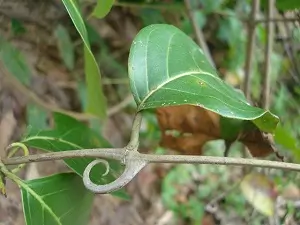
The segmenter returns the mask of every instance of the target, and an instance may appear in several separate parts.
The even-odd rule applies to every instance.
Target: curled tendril
[[[109,170],[109,165],[107,161],[102,159],[98,159],[93,161],[85,168],[85,170],[83,174],[83,182],[86,188],[95,193],[102,194],[103,194],[118,190],[128,184],[143,167],[147,164],[145,160],[127,159],[125,162],[125,169],[121,176],[119,177],[114,181],[108,184],[102,185],[98,185],[92,182],[90,178],[90,173],[92,168],[96,165],[100,163],[104,164],[106,167],[106,172],[102,175],[104,176],[108,174]]]
[[[6,147],[6,151],[10,150],[11,148],[11,151],[9,152],[7,157],[10,158],[15,155],[17,151],[21,148],[23,150],[24,156],[28,156],[29,155],[29,151],[27,147],[27,146],[22,143],[18,142],[14,142],[16,143],[13,143]],[[16,173],[20,170],[25,166],[25,164],[21,164],[19,165],[15,168],[11,170],[12,173]]]

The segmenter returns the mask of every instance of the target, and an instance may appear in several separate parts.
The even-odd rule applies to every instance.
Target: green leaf
[[[71,40],[71,38],[68,31],[67,30],[64,26],[59,24],[54,31],[54,34],[57,40],[60,56],[64,62],[66,66],[69,70],[73,70],[74,68],[74,64],[75,56],[73,44]]]
[[[138,111],[146,109],[175,105],[190,104],[199,106],[216,113],[224,117],[243,120],[251,120],[257,127],[266,132],[273,132],[279,120],[278,117],[269,112],[259,108],[253,107],[249,104],[243,94],[227,84],[219,78],[217,72],[209,63],[200,48],[185,34],[174,26],[162,24],[148,26],[140,31],[134,40],[130,50],[129,63],[129,74],[131,90],[138,107]]]
[[[26,32],[26,30],[21,21],[17,19],[13,18],[11,20],[11,28],[13,32],[14,35],[17,35],[22,34]]]
[[[106,102],[101,85],[102,85],[100,81],[100,74],[99,69],[96,63],[94,56],[90,54],[90,53],[87,47],[84,47],[85,75],[86,73],[87,95],[87,100],[86,111],[94,114],[99,116],[100,118],[104,118],[105,115],[106,117]]]
[[[161,11],[156,9],[146,8],[144,8],[138,11],[140,17],[142,21],[144,26],[145,26],[156,23],[164,23],[165,21],[164,17],[163,16]]]
[[[280,145],[290,151],[293,155],[294,160],[299,163],[300,161],[300,146],[295,137],[293,137],[293,136],[289,130],[281,125],[280,125],[276,128],[274,137],[275,143]]]
[[[32,129],[36,131],[39,130],[45,129],[48,127],[47,122],[48,116],[46,111],[35,104],[28,104],[27,109],[27,124],[29,125],[29,129]]]
[[[218,39],[228,44],[230,48],[224,61],[224,63],[230,70],[234,71],[242,67],[245,61],[245,59],[246,33],[244,32],[243,25],[241,21],[237,19],[236,14],[234,11],[229,10],[225,10],[224,12],[229,14],[232,15],[221,19],[219,23],[219,28],[217,34]]]
[[[17,49],[8,42],[1,37],[0,38],[0,60],[2,60],[5,66],[10,73],[14,76],[23,84],[27,86],[29,85],[31,77],[31,73],[27,63],[23,54]]]
[[[90,46],[87,32],[86,27],[79,10],[74,0],[62,0],[72,20],[84,43],[84,51],[85,67],[85,71],[87,87],[87,93],[88,91],[87,98],[88,98],[87,105],[87,109],[86,107],[87,112],[98,116],[103,119],[106,115],[106,100],[103,93],[101,81],[101,76],[99,68],[96,60],[91,50]]]
[[[188,35],[193,35],[194,33],[193,25],[192,25],[189,17],[187,16],[186,16],[181,23],[181,30]],[[197,26],[201,29],[203,28],[207,21],[206,14],[202,11],[198,10],[194,12],[194,16],[196,21]]]
[[[95,7],[93,12],[92,15],[100,19],[101,18],[105,17],[108,14],[112,7],[114,2],[114,0],[98,0],[97,3],[96,7]]]
[[[292,31],[292,36],[294,41],[298,43],[300,42],[300,28],[298,27],[294,27]]]
[[[280,10],[288,10],[299,9],[300,7],[300,1],[298,0],[277,0],[276,3],[276,7]]]
[[[4,195],[6,198],[7,194],[6,196],[5,180],[5,176],[1,171],[0,174],[0,194]]]
[[[45,151],[56,152],[62,151],[87,149],[100,147],[105,148],[112,147],[106,140],[84,124],[69,116],[55,112],[54,116],[55,128],[52,130],[46,130],[38,132],[33,131],[25,138],[21,141],[26,145],[31,147],[40,149]],[[100,164],[93,168],[90,176],[93,181],[99,184],[105,184],[111,182],[116,179],[118,174],[122,171],[122,166],[116,161],[109,160],[110,172],[105,176],[101,176],[105,171],[105,167]],[[73,159],[67,159],[63,161],[75,172],[79,175],[82,176],[87,165],[95,159],[87,158],[75,158]],[[124,198],[128,198],[127,194],[122,190],[114,193],[117,196]]]
[[[210,1],[204,0],[200,0],[200,3],[201,8],[203,8],[203,10],[205,13],[209,13],[219,10],[221,6],[224,1],[225,0],[218,0]],[[198,4],[199,1],[197,1],[198,5],[199,3]]]
[[[85,188],[79,176],[73,173],[63,173],[28,181],[17,181],[21,189],[22,200],[26,224],[29,225],[77,225],[88,224],[90,211],[92,207],[94,195]]]

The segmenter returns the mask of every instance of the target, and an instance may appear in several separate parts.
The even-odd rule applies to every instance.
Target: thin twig
[[[274,33],[274,24],[270,22],[268,22],[266,31],[267,39],[265,51],[265,64],[263,77],[262,98],[262,107],[265,109],[269,109],[270,103],[270,84],[271,64],[271,58],[273,45]],[[274,0],[268,0],[267,15],[267,19],[271,18],[274,14],[275,2]]]
[[[144,8],[153,9],[164,11],[182,11],[183,5],[178,3],[174,4],[175,3],[160,3],[156,4],[140,3],[135,3],[121,2],[115,1],[114,6],[117,6],[131,8],[136,8],[140,9]]]
[[[286,25],[283,17],[283,22],[281,22],[277,23],[277,28],[280,35],[282,39],[282,43],[285,53],[289,59],[289,60],[291,64],[289,71],[291,75],[295,82],[300,83],[300,79],[298,78],[297,74],[299,74],[299,70],[297,68],[297,63],[291,51],[291,49],[290,45],[287,40],[287,32]]]
[[[4,76],[5,80],[16,90],[18,91],[30,101],[43,108],[47,111],[50,112],[59,112],[68,115],[77,119],[80,120],[84,121],[97,118],[97,116],[91,114],[85,113],[80,113],[63,109],[52,104],[48,103],[43,100],[37,95],[32,91],[21,83],[13,76],[12,76],[2,63],[0,60],[0,71]],[[112,107],[107,112],[108,116],[111,116],[115,114],[128,105],[133,99],[131,95],[128,95],[123,101]]]
[[[115,1],[114,6],[124,7],[131,8],[135,8],[139,9],[143,8],[154,9],[164,11],[182,11],[183,9],[183,5],[179,3],[175,4],[147,4],[133,3],[121,2]],[[256,23],[266,23],[270,21],[271,22],[281,22],[279,21],[294,22],[299,21],[299,18],[295,17],[291,17],[287,18],[272,18],[268,20],[263,18],[257,18],[255,21],[251,20],[251,22]],[[235,14],[229,13],[225,11],[220,10],[218,11],[214,11],[215,14],[217,14],[228,17],[233,17],[233,16],[242,21],[247,23],[249,21],[248,18],[242,17],[237,17]]]
[[[128,85],[129,83],[129,79],[127,78],[102,78],[101,80],[103,85]],[[75,81],[58,81],[54,84],[56,85],[63,88],[77,89],[78,85],[79,84]]]
[[[297,59],[297,51],[293,47],[291,43],[286,44],[288,45],[288,51],[290,51],[292,63],[294,65],[296,74],[300,75],[299,63],[298,65],[299,61]],[[288,33],[289,31],[289,29],[288,22],[284,20],[283,23],[283,28],[285,29],[285,33]],[[284,18],[285,18],[284,14],[283,17]],[[299,22],[299,19],[298,20]]]
[[[253,62],[253,56],[255,45],[255,30],[256,24],[252,21],[255,21],[258,13],[260,0],[253,0],[252,3],[252,9],[251,14],[250,21],[248,24],[248,36],[249,38],[247,46],[247,51],[245,69],[244,91],[246,97],[250,102],[251,88],[251,77],[252,70],[251,70]]]
[[[107,116],[112,116],[116,114],[126,107],[132,102],[133,102],[133,96],[130,94],[128,95],[119,103],[109,108],[107,114],[109,115]]]
[[[222,10],[218,10],[213,12],[216,14],[222,16],[228,17],[232,17],[236,18],[241,21],[245,23],[257,23],[255,24],[261,23],[274,22],[274,23],[283,21],[288,22],[295,22],[299,21],[299,18],[295,17],[288,17],[284,18],[275,16],[269,19],[264,18],[260,18],[257,14],[257,18],[254,20],[250,18],[250,19],[244,16],[237,16],[236,14],[226,11]]]
[[[202,49],[207,57],[212,66],[215,67],[213,60],[208,47],[205,41],[205,39],[201,29],[200,30],[199,24],[198,24],[193,11],[190,0],[185,0],[185,4],[187,12],[188,15],[191,22],[196,36],[196,40],[198,44]]]
[[[300,20],[297,18],[271,18],[269,19],[257,19],[253,22],[258,23],[267,23],[272,22],[270,23],[283,22],[281,21],[288,22],[295,22]]]

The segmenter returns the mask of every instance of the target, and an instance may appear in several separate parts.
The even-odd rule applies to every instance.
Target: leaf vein
[[[166,59],[166,74],[168,78],[170,78],[169,69],[169,61],[170,49],[171,49],[170,47],[172,40],[176,34],[176,33],[175,31],[171,37],[170,37],[167,48]]]

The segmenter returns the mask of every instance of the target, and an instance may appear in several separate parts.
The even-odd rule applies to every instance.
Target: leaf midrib
[[[217,77],[210,73],[199,70],[198,71],[194,70],[196,71],[190,71],[173,76],[168,79],[157,86],[157,87],[150,91],[149,92],[145,97],[140,103],[138,109],[139,112],[143,107],[141,107],[149,97],[150,97],[157,91],[165,85],[175,80],[185,76],[190,76],[195,74],[195,75],[200,73],[203,74],[208,75],[214,78],[215,79],[221,79]]]

